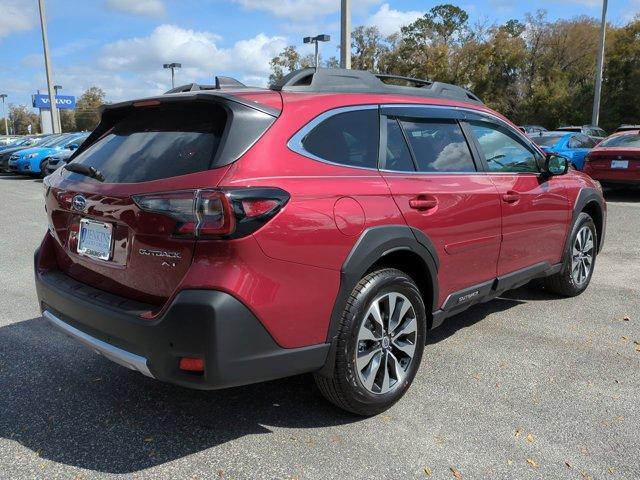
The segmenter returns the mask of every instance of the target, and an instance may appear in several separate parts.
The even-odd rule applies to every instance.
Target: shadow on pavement
[[[0,436],[20,443],[46,459],[90,470],[114,474],[132,473],[190,455],[247,435],[269,434],[272,427],[310,429],[352,423],[361,419],[330,406],[319,394],[310,375],[225,390],[206,392],[185,389],[161,383],[120,367],[82,347],[56,330],[40,317],[0,327]],[[451,318],[427,337],[429,345],[442,340],[496,312],[506,310],[527,300],[546,300],[553,297],[526,286],[494,300],[473,307],[466,312]]]
[[[505,311],[520,304],[530,301],[538,301],[551,300],[561,298],[545,291],[532,285],[526,285],[526,286],[513,290],[505,292],[502,296],[495,298],[487,302],[476,305],[461,313],[446,319],[441,326],[428,333],[426,341],[426,344],[433,344],[452,336],[458,331],[476,324],[490,314]]]
[[[640,188],[627,187],[629,188],[625,188],[605,189],[604,194],[605,200],[612,203],[623,202],[628,202],[635,203],[640,202]]]
[[[356,422],[359,418],[336,409],[322,399],[310,375],[225,390],[206,392],[185,389],[164,384],[118,366],[80,346],[54,329],[42,317],[0,327],[0,436],[20,443],[46,459],[65,464],[106,473],[131,473],[190,455],[247,435],[270,434],[270,427],[309,429]]]

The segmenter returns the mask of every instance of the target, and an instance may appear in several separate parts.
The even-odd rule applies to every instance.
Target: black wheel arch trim
[[[597,240],[598,248],[598,253],[601,251],[604,243],[606,227],[606,203],[600,191],[595,188],[586,187],[581,189],[577,197],[572,210],[572,216],[568,231],[567,237],[565,241],[565,247],[564,252],[568,248],[571,240],[571,234],[574,225],[580,213],[591,203],[597,203],[601,217],[601,222],[600,229]],[[593,218],[594,223],[597,223],[599,219]]]
[[[331,316],[327,334],[327,342],[332,345],[324,368],[320,373],[326,376],[330,376],[332,371],[336,345],[335,338],[337,337],[341,316],[347,303],[349,296],[359,281],[378,260],[393,252],[405,250],[418,255],[422,260],[430,276],[432,294],[431,305],[435,308],[438,298],[438,285],[437,274],[439,267],[439,260],[435,247],[429,238],[421,231],[406,225],[384,225],[366,229],[360,236],[349,253],[341,269],[340,285]]]

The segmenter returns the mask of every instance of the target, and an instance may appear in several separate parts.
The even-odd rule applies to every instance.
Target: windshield
[[[640,134],[627,134],[625,135],[615,136],[604,141],[598,146],[602,147],[623,147],[640,148]]]
[[[48,138],[37,146],[44,147],[49,147],[53,146],[59,141],[63,138],[67,136],[66,135],[62,136],[58,135],[55,135],[54,137]]]
[[[541,136],[534,136],[530,138],[535,142],[538,146],[545,147],[551,147],[555,146],[564,135],[545,135]]]

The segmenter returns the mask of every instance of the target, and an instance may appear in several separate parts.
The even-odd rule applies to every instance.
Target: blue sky
[[[215,74],[231,75],[251,84],[265,84],[268,76],[268,61],[286,45],[300,44],[302,35],[329,33],[333,41],[321,46],[324,57],[338,54],[340,0],[46,0],[50,44],[55,82],[63,86],[63,94],[78,95],[89,86],[98,86],[107,92],[107,100],[114,101],[160,93],[170,87],[170,76],[161,67],[164,62],[181,62],[184,68],[177,72],[177,83],[201,82],[210,84]],[[533,0],[518,2],[512,0],[448,1],[400,0],[353,0],[353,25],[378,25],[383,32],[391,32],[439,3],[453,3],[466,10],[474,21],[500,23],[512,18],[522,19],[525,13],[545,9],[551,19],[588,15],[600,17],[601,0]],[[0,92],[9,94],[8,103],[29,104],[31,95],[38,89],[46,90],[40,32],[37,13],[37,0],[0,0]],[[611,0],[608,17],[613,23],[621,24],[640,12],[640,0]],[[300,51],[310,52],[311,48],[305,45]]]

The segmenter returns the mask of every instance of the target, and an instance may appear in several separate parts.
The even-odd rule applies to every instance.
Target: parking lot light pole
[[[340,54],[340,67],[346,69],[351,69],[351,0],[341,0],[341,31]]]
[[[5,126],[5,132],[7,136],[9,135],[8,124],[8,120],[6,114],[5,103],[5,99],[9,95],[5,94],[0,94],[0,99],[2,99],[3,113],[4,120]]]
[[[43,44],[46,75],[47,79],[51,118],[53,133],[60,133],[60,126],[57,121],[57,108],[52,80],[48,40],[46,26],[46,18],[45,13],[44,0],[38,0]]]
[[[322,34],[314,37],[304,37],[302,41],[306,44],[312,43],[316,45],[315,46],[314,66],[318,69],[319,63],[319,42],[326,42],[330,41],[330,35]]]
[[[57,108],[57,118],[58,124],[60,128],[60,132],[62,133],[61,117],[61,113],[59,108]],[[60,90],[62,90],[62,86],[60,85],[54,85],[54,89],[56,100],[57,98],[59,89]]]
[[[606,25],[606,19],[608,0],[603,0],[602,18],[601,22],[600,41],[597,58],[593,108],[592,115],[592,125],[598,126],[599,122],[599,118],[601,98],[602,80],[605,49]]]
[[[170,69],[171,71],[171,81],[172,89],[175,88],[175,69],[181,68],[181,63],[177,63],[173,62],[175,63],[168,63],[163,65],[164,70],[165,69]]]

